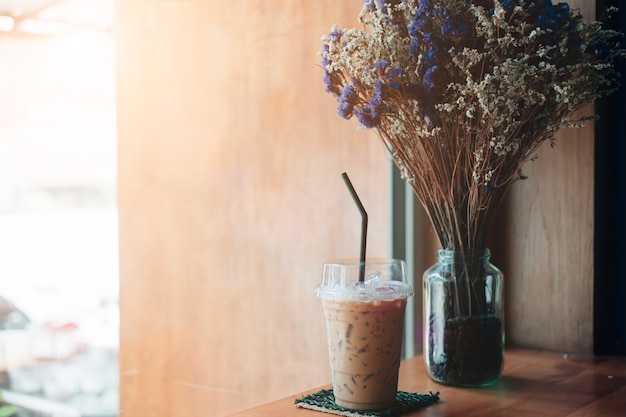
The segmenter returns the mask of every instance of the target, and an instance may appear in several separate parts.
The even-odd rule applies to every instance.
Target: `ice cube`
[[[365,278],[365,286],[368,288],[377,288],[382,286],[383,282],[382,275],[380,271],[371,274],[366,277]]]

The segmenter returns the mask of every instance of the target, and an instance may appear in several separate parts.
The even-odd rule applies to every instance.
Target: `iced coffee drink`
[[[328,344],[332,373],[333,390],[337,406],[355,410],[375,410],[388,408],[394,404],[397,392],[398,372],[401,358],[404,314],[408,296],[413,295],[413,290],[405,281],[405,267],[403,261],[391,260],[392,261],[370,262],[366,265],[366,279],[359,283],[359,263],[339,262],[325,264],[324,279],[316,291],[321,298],[327,325]]]

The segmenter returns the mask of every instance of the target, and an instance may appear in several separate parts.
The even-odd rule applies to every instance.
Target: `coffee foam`
[[[400,281],[383,281],[374,285],[368,285],[368,282],[356,282],[344,283],[328,282],[320,284],[316,289],[317,296],[324,299],[357,301],[390,300],[408,297],[414,295],[413,288],[407,283]]]

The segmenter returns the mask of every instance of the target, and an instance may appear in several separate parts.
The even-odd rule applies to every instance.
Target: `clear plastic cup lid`
[[[316,291],[317,296],[326,299],[349,300],[360,300],[364,301],[375,300],[390,300],[400,298],[406,298],[414,294],[413,288],[406,281],[406,265],[404,261],[396,259],[384,259],[380,260],[369,260],[363,264],[357,260],[339,260],[324,263],[322,282],[317,286]],[[359,281],[361,275],[365,276],[363,282]]]

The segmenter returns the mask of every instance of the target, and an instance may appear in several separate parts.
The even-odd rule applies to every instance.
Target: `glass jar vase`
[[[429,376],[435,381],[447,385],[471,387],[490,385],[498,380],[502,372],[504,356],[503,276],[500,270],[489,262],[491,252],[487,249],[474,252],[468,252],[440,249],[437,254],[438,262],[425,271],[423,276],[424,290],[424,359]]]

